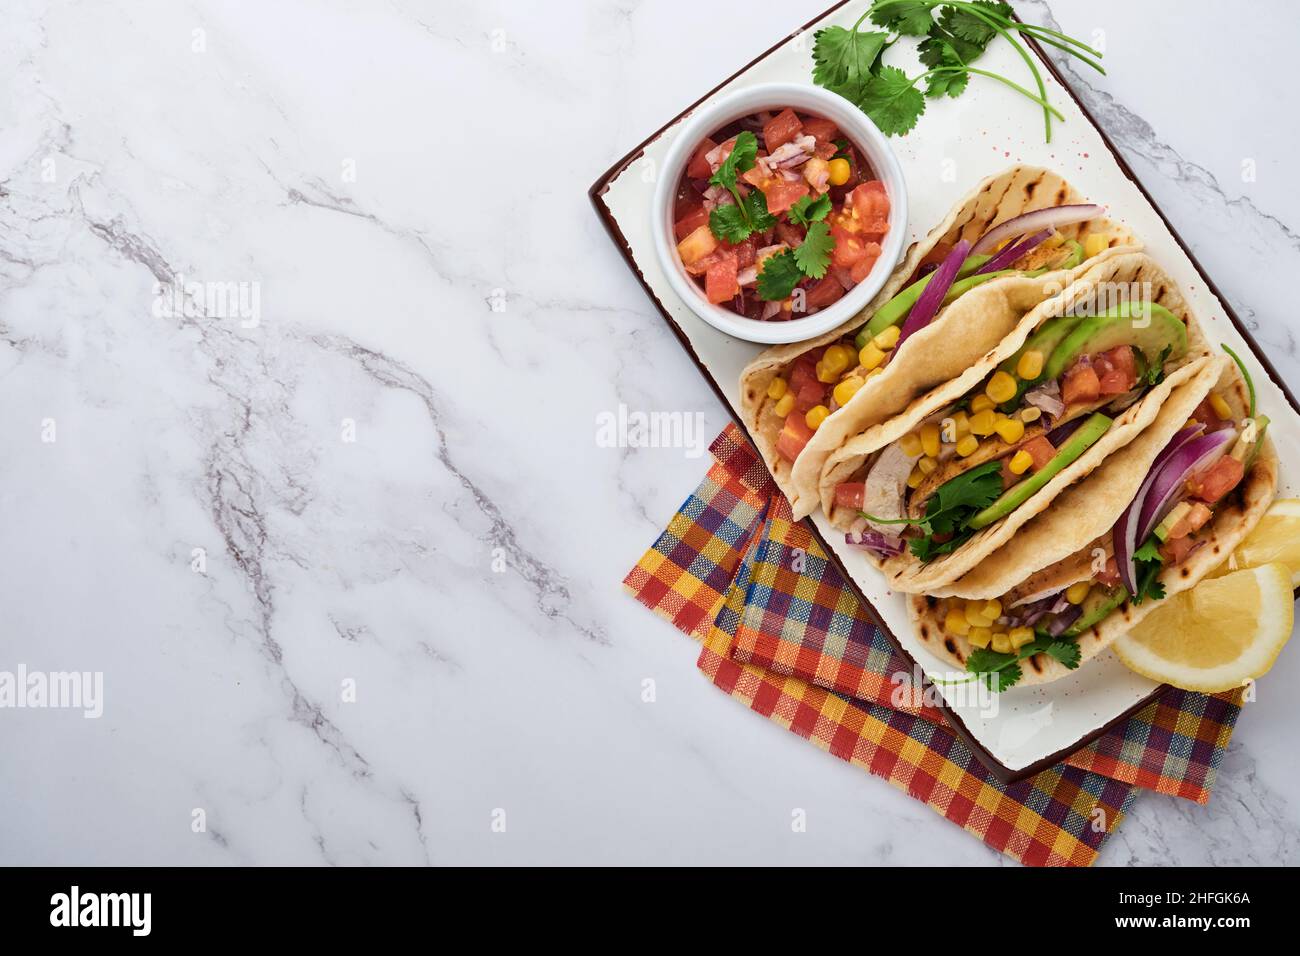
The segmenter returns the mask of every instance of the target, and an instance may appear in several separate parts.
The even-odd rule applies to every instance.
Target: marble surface
[[[710,436],[726,415],[623,266],[586,202],[585,189],[606,166],[697,95],[823,7],[801,0],[755,17],[750,2],[572,2],[560,18],[549,5],[514,3],[13,2],[0,32],[0,213],[0,570],[6,611],[0,670],[102,672],[102,717],[70,709],[0,709],[0,863],[361,864],[547,863],[1000,864],[1008,862],[916,802],[732,704],[695,672],[693,644],[624,596],[618,582],[702,473],[695,449],[609,449],[596,440],[596,418],[619,407],[696,413]],[[1300,382],[1296,319],[1284,286],[1300,267],[1300,202],[1285,173],[1298,142],[1274,95],[1299,29],[1284,2],[1257,2],[1250,22],[1203,29],[1218,3],[1017,3],[1022,15],[1106,44],[1108,76],[1070,77],[1289,382]],[[1145,793],[1101,855],[1103,865],[1293,863],[1300,859],[1300,778],[1291,745],[1300,654],[1288,650],[1245,712],[1208,807]],[[807,812],[807,832],[792,832],[794,810]]]

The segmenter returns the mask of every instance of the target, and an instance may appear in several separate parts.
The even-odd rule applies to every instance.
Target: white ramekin
[[[769,83],[725,94],[702,106],[689,116],[670,146],[662,166],[653,199],[652,226],[658,261],[674,291],[700,318],[718,330],[736,338],[759,343],[787,343],[810,339],[840,325],[862,309],[881,289],[903,253],[907,230],[907,193],[902,170],[885,136],[860,109],[838,95],[811,84]],[[763,321],[746,318],[711,302],[681,264],[673,234],[675,197],[682,173],[701,140],[733,121],[763,111],[778,111],[786,107],[830,119],[863,155],[884,185],[890,202],[889,230],[881,245],[881,254],[870,275],[835,303],[806,317],[782,321]]]

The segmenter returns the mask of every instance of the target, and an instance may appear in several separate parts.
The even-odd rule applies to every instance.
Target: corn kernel
[[[805,422],[810,429],[816,431],[830,414],[829,409],[823,405],[817,405],[807,411],[805,415]]]
[[[979,437],[986,437],[993,434],[996,424],[996,415],[992,409],[985,409],[969,417],[969,426],[972,434]]]
[[[985,389],[985,394],[996,405],[1010,400],[1015,397],[1018,387],[1014,378],[1005,371],[999,370],[992,376]]]
[[[949,610],[946,616],[944,624],[944,629],[949,633],[959,636],[965,636],[971,631],[971,626],[962,613],[955,608]]]
[[[860,364],[869,371],[879,367],[885,358],[885,353],[872,342],[868,342],[860,351],[858,356]]]
[[[786,393],[788,389],[788,383],[784,378],[776,377],[770,383],[767,390],[767,396],[774,401],[780,400]]]
[[[837,375],[843,373],[854,361],[856,357],[855,350],[848,346],[840,344],[835,344],[828,347],[823,354],[822,361],[826,368]]]
[[[1075,605],[1082,604],[1088,595],[1091,589],[1091,582],[1087,580],[1083,580],[1072,585],[1066,590],[1066,598],[1068,602]]]
[[[953,414],[952,418],[955,434],[958,439],[970,433],[969,418],[967,412],[963,410],[959,410]]]
[[[997,599],[990,599],[984,604],[982,613],[987,617],[995,620],[1002,615],[1002,607],[1001,602]]]
[[[1054,231],[1042,244],[1044,248],[1051,249],[1057,248],[1064,243],[1065,237],[1058,231]]]
[[[956,445],[956,452],[961,457],[968,457],[974,453],[979,447],[979,440],[974,436],[969,434],[959,439]]]
[[[1100,254],[1110,247],[1108,239],[1104,234],[1098,233],[1090,233],[1084,240],[1083,244],[1084,254],[1084,258],[1091,258]]]
[[[966,636],[967,640],[972,646],[980,648],[987,648],[992,638],[992,631],[987,627],[977,627],[971,629],[968,635]]]
[[[1007,466],[1013,475],[1023,475],[1029,468],[1032,464],[1033,460],[1031,455],[1027,452],[1023,450],[1018,450],[1012,457]]]
[[[1019,416],[1022,421],[1028,424],[1036,421],[1041,417],[1042,413],[1041,409],[1032,405],[1027,405],[1019,411]]]
[[[882,374],[885,370],[883,366],[874,369],[869,372],[867,376],[867,380],[873,378]]]
[[[938,423],[929,422],[921,425],[920,434],[922,447],[926,455],[930,457],[936,457],[940,450],[940,429]]]
[[[884,351],[892,350],[896,346],[901,334],[901,328],[897,325],[886,328],[872,339],[872,343],[878,348]]]
[[[1008,633],[1008,638],[1013,650],[1017,651],[1026,644],[1034,640],[1035,635],[1033,629],[1029,627],[1022,626],[1011,629]]]
[[[926,456],[918,460],[917,467],[927,476],[934,473],[938,466],[937,458]]]
[[[1020,358],[1017,364],[1016,373],[1022,380],[1031,381],[1037,378],[1042,373],[1044,362],[1044,354],[1038,350],[1027,350]]]
[[[1012,646],[1007,632],[997,632],[992,635],[991,645],[993,650],[998,653],[1006,654],[1012,652]]]
[[[852,172],[851,165],[848,160],[842,157],[834,158],[828,163],[829,181],[830,185],[835,186],[840,186],[846,184]]]
[[[1220,393],[1215,392],[1210,395],[1210,404],[1216,415],[1221,419],[1228,420],[1232,420],[1234,416],[1231,409]]]
[[[919,467],[914,467],[908,478],[907,483],[908,487],[914,490],[920,487],[925,478],[925,472]]]
[[[992,625],[994,619],[983,613],[984,607],[984,602],[978,601],[968,601],[964,609],[964,616],[968,623],[973,627],[988,627]]]
[[[1002,418],[995,424],[995,429],[1001,439],[1009,444],[1014,444],[1022,439],[1025,431],[1025,426],[1022,420],[1012,418]]]
[[[984,394],[982,393],[975,396],[970,403],[970,411],[972,415],[977,414],[983,411],[993,408],[995,403]]]
[[[795,396],[793,392],[788,392],[775,404],[774,411],[777,416],[784,418],[790,414],[793,409],[795,402]]]
[[[856,392],[865,384],[865,380],[856,376],[850,376],[843,379],[833,390],[834,401],[841,406],[846,405]]]
[[[914,458],[922,454],[922,445],[919,433],[915,432],[911,432],[903,436],[899,441],[900,447],[904,454],[909,457]]]

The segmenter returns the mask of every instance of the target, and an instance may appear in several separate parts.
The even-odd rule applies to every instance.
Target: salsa
[[[709,301],[754,320],[777,321],[801,317],[832,305],[873,271],[887,230],[890,204],[886,191],[856,147],[844,138],[833,121],[787,108],[777,112],[763,112],[734,121],[703,140],[693,153],[675,194],[674,231],[680,261]]]

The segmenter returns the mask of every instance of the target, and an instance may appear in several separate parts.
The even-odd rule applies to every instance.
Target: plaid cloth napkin
[[[719,688],[775,722],[837,756],[882,777],[1000,851],[1027,865],[1091,865],[1108,835],[1118,826],[1137,786],[1206,803],[1240,708],[1240,692],[1210,696],[1174,690],[1065,761],[1017,784],[1002,784],[988,772],[917,691],[890,679],[912,668],[875,626],[804,524],[794,522],[787,502],[737,427],[731,424],[710,446],[716,463],[623,582],[637,599],[703,644],[697,667]]]

